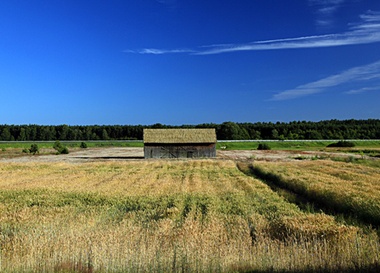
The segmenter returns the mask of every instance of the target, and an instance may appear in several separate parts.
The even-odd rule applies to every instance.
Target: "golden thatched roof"
[[[177,143],[181,144],[188,143],[216,143],[216,134],[215,129],[144,129],[144,143],[163,143],[172,144]]]

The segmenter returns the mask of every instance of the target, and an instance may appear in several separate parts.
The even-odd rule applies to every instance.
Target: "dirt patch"
[[[97,161],[105,161],[114,160],[118,161],[123,160],[140,160],[144,159],[144,155],[143,148],[119,147],[104,147],[102,148],[94,148],[70,150],[70,153],[66,155],[64,154],[59,155],[51,154],[29,155],[25,155],[9,158],[0,158],[0,162],[62,162],[77,163]],[[217,150],[217,159],[246,160],[282,161],[302,160],[305,159],[337,157],[347,158],[350,157],[360,158],[361,156],[356,154],[331,152],[309,151],[295,151],[273,150],[266,151],[264,150]]]
[[[360,158],[361,156],[356,154],[348,153],[331,152],[311,151],[303,151],[281,150],[223,150],[218,152],[218,157],[227,159],[240,160],[245,160],[250,159],[254,160],[271,161],[285,161],[314,159],[318,159],[335,157],[339,157],[346,158],[351,157]]]
[[[56,154],[44,155],[29,155],[21,156],[10,158],[6,158],[0,159],[0,162],[61,162],[78,163],[95,161],[114,160],[130,160],[143,159],[144,155],[143,152],[143,148],[117,147],[109,147],[105,148],[92,148],[76,150],[72,151],[68,154],[54,155]]]

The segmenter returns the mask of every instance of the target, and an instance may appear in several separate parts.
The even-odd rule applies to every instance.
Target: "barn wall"
[[[216,144],[182,144],[184,145],[176,144],[147,144],[147,142],[144,146],[144,157],[147,158],[197,158],[212,157],[216,157]]]

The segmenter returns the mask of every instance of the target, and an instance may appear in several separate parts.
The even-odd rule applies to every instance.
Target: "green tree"
[[[37,125],[29,125],[27,128],[27,132],[28,140],[37,140]]]
[[[21,128],[20,130],[20,134],[17,140],[20,141],[26,141],[27,139],[26,132],[25,128]]]
[[[221,127],[218,133],[218,139],[229,140],[237,140],[248,139],[250,138],[248,133],[246,129],[244,128],[242,129],[239,125],[239,124],[232,122],[224,122],[221,126]]]
[[[67,140],[67,138],[69,131],[69,126],[64,124],[65,125],[58,126],[57,131],[58,131],[59,139],[62,140]]]
[[[279,133],[277,129],[273,129],[271,132],[271,138],[274,139],[279,139]]]
[[[106,129],[104,129],[103,128],[102,133],[101,139],[104,140],[109,140],[109,136]]]
[[[1,136],[0,134],[0,139],[4,141],[10,141],[11,139],[11,135],[10,131],[8,127],[5,127],[2,131]]]

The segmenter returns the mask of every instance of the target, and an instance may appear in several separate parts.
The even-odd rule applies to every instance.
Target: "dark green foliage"
[[[0,129],[1,134],[0,132],[0,140],[3,141],[10,141],[12,140],[12,136],[10,131],[9,128],[5,127],[2,131]]]
[[[59,151],[61,155],[62,154],[69,154],[69,151],[67,147],[65,146]]]
[[[248,133],[245,128],[236,123],[232,122],[224,122],[224,123],[220,125],[220,129],[218,131],[218,139],[231,140],[240,140],[249,139],[250,137]]]
[[[355,143],[348,141],[337,141],[339,142],[333,143],[328,145],[327,147],[355,147]]]
[[[315,122],[301,121],[295,121],[287,123],[281,122],[264,122],[248,123],[225,122],[221,124],[208,123],[208,124],[174,126],[159,124],[148,125],[144,126],[140,125],[102,125],[77,126],[61,125],[55,126],[33,125],[0,125],[0,141],[49,141],[58,139],[62,141],[69,140],[143,140],[143,128],[216,128],[217,140],[248,140],[252,139],[279,140],[288,140],[322,139],[326,140],[331,139],[380,139],[380,119],[370,119],[366,120],[331,120]]]
[[[269,145],[265,143],[260,143],[258,146],[257,150],[270,150],[271,149]]]
[[[56,140],[53,146],[54,149],[58,151],[59,150],[63,147],[59,140]]]
[[[39,153],[39,148],[37,144],[32,144],[30,148],[29,147],[29,152],[34,155],[37,153]]]
[[[69,152],[68,148],[66,146],[62,145],[62,143],[58,140],[56,140],[53,146],[53,147],[57,152],[57,154],[68,154]]]
[[[83,149],[88,148],[87,144],[85,142],[81,142],[80,147],[81,148],[85,148]]]

